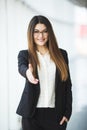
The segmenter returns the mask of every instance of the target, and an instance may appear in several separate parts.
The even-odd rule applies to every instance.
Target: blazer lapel
[[[55,89],[59,86],[61,79],[60,81],[60,76],[59,71],[56,66],[56,70],[55,79]]]

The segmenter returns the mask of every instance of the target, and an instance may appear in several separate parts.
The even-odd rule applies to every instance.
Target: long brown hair
[[[29,24],[27,33],[28,43],[29,59],[29,61],[32,65],[33,69],[33,73],[36,78],[36,71],[37,65],[41,66],[40,65],[36,52],[36,47],[34,41],[33,35],[34,33],[34,29],[36,25],[36,24],[40,23],[45,25],[47,28],[47,29],[49,36],[48,40],[47,45],[51,59],[53,60],[57,67],[60,73],[61,79],[63,81],[65,81],[67,79],[68,75],[68,69],[67,64],[66,64],[64,59],[61,53],[57,43],[55,35],[53,31],[52,26],[50,22],[46,17],[40,15],[38,16],[34,16],[31,20]]]

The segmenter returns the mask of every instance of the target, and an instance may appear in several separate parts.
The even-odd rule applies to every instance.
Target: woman
[[[16,113],[22,116],[22,126],[23,130],[66,130],[67,123],[70,118],[72,111],[72,100],[71,81],[69,72],[68,61],[67,53],[64,49],[59,49],[50,21],[46,18],[46,17],[38,15],[40,16],[34,16],[30,21],[27,33],[28,41],[28,50],[23,50],[19,52],[18,59],[18,65],[19,73],[26,78],[26,81],[24,90]]]

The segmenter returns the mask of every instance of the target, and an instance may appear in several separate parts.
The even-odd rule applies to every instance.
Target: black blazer
[[[33,84],[28,81],[26,75],[26,71],[28,68],[29,61],[28,59],[29,57],[28,50],[23,50],[19,52],[18,57],[18,69],[20,74],[26,78],[26,81],[24,90],[19,104],[17,109],[16,113],[24,117],[28,117],[30,118],[34,116],[35,110],[39,96],[40,92],[40,85],[38,81],[38,84]],[[57,117],[59,120],[64,116],[65,116],[69,119],[71,115],[72,111],[72,93],[71,86],[72,86],[70,77],[70,73],[69,72],[69,76],[67,80],[65,81],[61,81],[59,73],[57,68],[56,69],[55,87],[55,108]],[[67,52],[64,50],[60,49],[61,52],[64,58],[66,63],[67,63],[68,66],[68,63]],[[37,79],[38,77],[38,72],[37,74]]]

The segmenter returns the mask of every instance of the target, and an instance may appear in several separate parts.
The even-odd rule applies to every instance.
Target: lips
[[[39,42],[43,42],[45,40],[39,40]]]
[[[43,39],[39,40],[38,38],[39,43],[40,42],[46,41]]]

